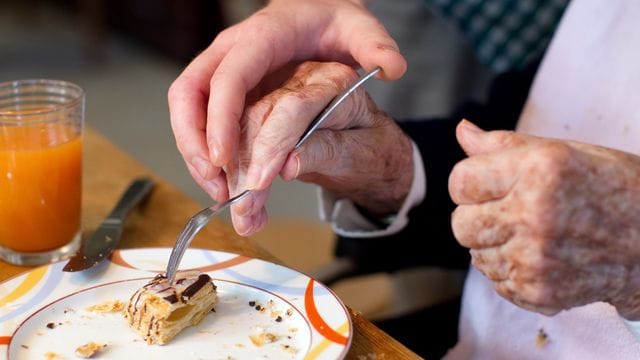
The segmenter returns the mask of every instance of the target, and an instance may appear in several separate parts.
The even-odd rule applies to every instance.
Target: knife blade
[[[144,199],[148,196],[154,186],[154,182],[148,178],[136,178],[129,186],[110,213],[99,226],[91,237],[85,240],[76,254],[71,257],[63,269],[66,272],[75,272],[87,269],[96,265],[109,256],[118,244],[123,231],[124,221],[128,214]]]

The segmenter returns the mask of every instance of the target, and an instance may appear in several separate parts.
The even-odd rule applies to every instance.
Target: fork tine
[[[237,202],[249,194],[252,190],[246,190],[241,193],[233,197],[222,203],[218,203],[212,206],[203,209],[191,217],[179,235],[172,251],[168,262],[165,276],[171,283],[175,279],[175,275],[184,254],[193,239],[200,230],[217,214],[232,204]]]

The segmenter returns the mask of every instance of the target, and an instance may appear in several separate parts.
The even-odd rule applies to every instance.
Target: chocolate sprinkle
[[[249,301],[249,306],[254,307],[256,303],[255,301]]]
[[[275,320],[277,322],[281,322],[283,320],[281,316],[277,316]]]
[[[52,322],[51,322],[47,324],[46,323],[46,327],[50,329],[54,329],[56,326],[56,324]]]
[[[261,305],[256,305],[255,308],[255,310],[259,311],[263,310],[262,309]]]

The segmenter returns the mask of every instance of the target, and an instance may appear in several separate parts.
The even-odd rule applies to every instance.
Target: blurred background
[[[51,78],[69,80],[83,87],[87,94],[87,123],[204,206],[211,201],[192,181],[175,146],[169,123],[166,95],[168,87],[190,60],[210,43],[220,30],[241,20],[264,4],[261,0],[0,0],[0,82],[25,78]],[[468,45],[453,26],[434,16],[421,0],[373,0],[368,3],[398,41],[409,62],[409,71],[402,80],[393,83],[371,82],[366,86],[379,105],[397,119],[444,116],[463,99],[481,99],[492,73],[477,63]],[[267,206],[270,218],[267,228],[253,237],[288,265],[303,272],[313,274],[336,260],[333,256],[334,237],[329,226],[318,219],[316,189],[309,185],[276,181]],[[337,282],[332,286],[345,303],[373,321],[408,313],[420,301],[435,301],[456,292],[462,277],[430,272],[413,271],[399,274],[370,274]],[[407,291],[420,292],[421,296],[406,296]],[[434,278],[439,289],[437,293],[431,290]],[[450,294],[445,290],[448,283],[452,283]]]

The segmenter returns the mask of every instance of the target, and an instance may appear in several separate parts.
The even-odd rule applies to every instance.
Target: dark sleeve
[[[496,77],[491,86],[486,104],[470,102],[464,104],[449,118],[414,121],[405,121],[398,124],[413,140],[419,148],[424,164],[427,182],[426,196],[423,202],[409,212],[409,224],[399,233],[389,236],[377,238],[354,238],[338,237],[336,248],[336,255],[349,257],[355,260],[357,267],[361,272],[388,271],[423,265],[465,269],[469,262],[468,250],[459,245],[453,236],[450,223],[450,216],[455,206],[448,195],[448,177],[454,165],[466,156],[455,139],[455,127],[462,118],[466,118],[486,130],[507,129],[514,129],[528,93],[538,62],[520,71],[509,72]]]

